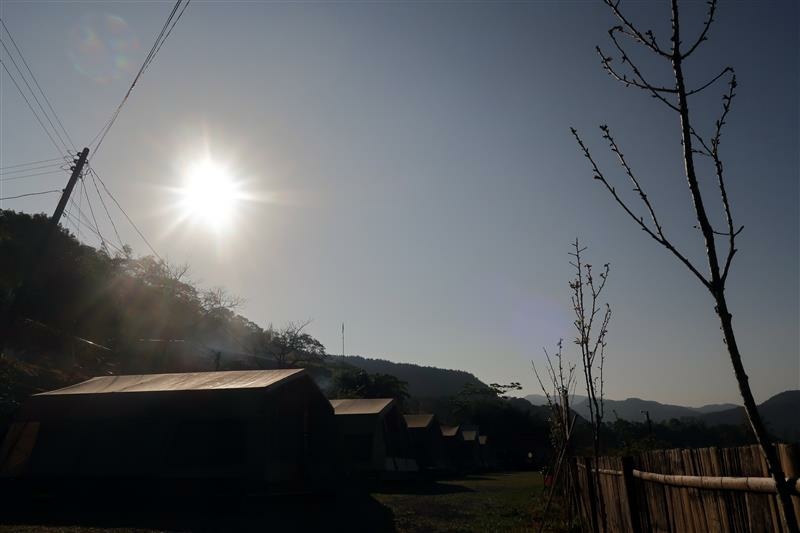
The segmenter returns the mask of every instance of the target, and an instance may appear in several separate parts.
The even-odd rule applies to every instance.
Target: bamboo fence
[[[767,466],[757,445],[734,448],[679,449],[650,451],[636,457],[600,457],[596,466],[592,457],[576,457],[571,459],[570,468],[578,508],[585,530],[594,533],[650,532],[661,533],[751,532],[756,533],[783,533],[778,513],[774,480],[768,474]],[[793,510],[800,521],[800,449],[799,445],[778,444],[777,449],[784,470],[793,488]]]

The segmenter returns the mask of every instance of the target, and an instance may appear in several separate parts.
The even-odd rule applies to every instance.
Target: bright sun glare
[[[180,191],[180,204],[186,217],[197,222],[201,222],[213,229],[219,231],[229,226],[236,209],[237,204],[241,197],[241,193],[236,182],[226,169],[209,158],[192,164],[187,171],[185,184]]]

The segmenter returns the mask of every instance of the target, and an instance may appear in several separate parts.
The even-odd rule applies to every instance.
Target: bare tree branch
[[[625,202],[617,193],[614,187],[611,186],[603,174],[599,169],[590,152],[583,142],[574,126],[571,130],[585,156],[589,160],[594,172],[594,179],[599,180],[611,194],[615,200],[623,209],[640,227],[644,231],[657,242],[669,250],[674,255],[710,290],[710,283],[684,255],[676,249],[672,243],[661,234],[658,233],[659,229],[653,230],[645,224],[642,217],[636,215]],[[642,188],[638,186],[638,182],[633,182],[638,189],[641,195]]]
[[[737,251],[735,244],[736,236],[742,231],[742,227],[735,231],[731,208],[725,185],[723,164],[719,154],[719,146],[721,141],[722,129],[726,123],[726,119],[729,114],[737,85],[736,77],[734,73],[729,83],[729,90],[727,94],[723,96],[723,111],[721,117],[716,122],[716,129],[715,134],[711,141],[711,155],[714,162],[718,185],[725,213],[728,229],[729,247],[721,279],[723,286],[726,282],[732,260]]]
[[[649,30],[643,34],[626,18],[619,8],[620,0],[604,0],[624,26],[624,33],[639,42],[643,44],[659,55],[666,57],[670,57],[669,53],[662,50],[657,44],[653,33]]]
[[[697,40],[686,53],[682,54],[681,59],[686,59],[694,52],[701,43],[707,40],[706,36],[713,22],[717,4],[717,0],[708,0],[709,9],[703,30]]]
[[[686,96],[691,96],[691,95],[699,93],[705,89],[712,85],[721,78],[727,73],[729,72],[733,73],[734,71],[732,67],[725,67],[720,73],[705,84],[696,89],[692,90],[686,92]]]

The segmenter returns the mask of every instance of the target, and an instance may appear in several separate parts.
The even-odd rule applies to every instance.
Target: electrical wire
[[[80,213],[80,209],[77,204],[73,196],[71,196],[67,207],[65,210],[64,214],[68,216],[72,214],[73,210]],[[74,225],[76,238],[80,241],[82,241],[82,234],[81,229],[79,225]]]
[[[89,172],[92,178],[92,182],[102,205],[116,236],[118,243],[120,247],[124,247],[124,245],[118,231],[115,223],[113,219],[110,214],[102,195],[97,185],[97,180],[94,171],[90,167]]]
[[[104,244],[110,246],[119,253],[124,254],[124,251],[113,244],[105,240],[105,238],[100,233],[99,229],[94,228],[89,221],[89,219],[83,211],[77,213],[81,216],[77,216],[73,214],[69,215],[73,223],[79,223],[83,225],[93,233],[101,240],[101,244]],[[108,249],[106,247],[106,253],[108,253]]]
[[[11,53],[6,46],[5,42],[0,37],[0,43],[16,69],[35,101],[45,118],[48,122],[61,143],[61,144],[65,152],[69,148],[60,133],[51,120],[49,115],[43,107],[36,94],[31,87],[27,79]]]
[[[53,107],[47,96],[41,87],[16,42],[1,17],[0,19],[0,23],[5,30],[18,54],[39,91],[47,104],[49,109],[72,146],[75,150],[75,145]]]
[[[113,244],[105,240],[104,238],[98,230],[92,227],[90,223],[86,221],[87,217],[84,212],[80,212],[78,217],[77,215],[64,213],[65,217],[72,222],[74,227],[80,224],[84,226],[93,233],[100,239],[103,246],[107,245],[114,249],[117,252],[124,255],[124,251]],[[104,249],[108,254],[108,248]]]
[[[83,196],[82,192],[84,189],[84,184],[83,180],[80,180],[80,191],[82,191],[78,193],[79,198],[78,199],[78,212],[81,213],[82,211]],[[79,233],[79,239],[81,238],[80,231]]]
[[[4,61],[0,60],[0,64],[9,76],[20,94],[23,98],[39,123],[58,152],[61,153],[62,151],[49,131],[45,126],[41,119],[24,93],[14,77],[8,69]]]
[[[153,60],[174,26],[170,27],[172,21],[183,0],[177,0],[171,12],[158,35],[154,43],[122,100],[113,113],[111,117],[105,124],[94,138],[89,145],[95,145],[92,153],[92,157],[96,154],[109,131],[114,124],[122,109],[140,78],[145,70]],[[180,14],[182,15],[189,2],[188,0]],[[174,20],[176,24],[180,17]]]
[[[63,157],[48,159],[26,163],[22,163],[13,165],[9,165],[4,167],[0,167],[0,171],[4,171],[8,169],[20,167],[24,167],[38,164],[43,163],[58,161],[68,161],[69,158]]]
[[[133,221],[110,191],[103,180],[95,170],[92,170],[95,176],[100,183],[103,189],[122,213],[153,254],[161,261],[163,261],[163,259],[156,251],[138,227]]]
[[[104,250],[108,253],[108,249],[106,245],[106,241],[100,232],[100,229],[95,216],[93,208],[89,196],[84,187],[82,187],[82,191],[86,199],[92,219],[98,235],[101,241],[101,245]],[[85,175],[81,179],[82,183],[86,182],[85,181]]]
[[[187,0],[180,12],[165,35],[158,46],[153,55],[153,59],[157,55],[163,45],[163,43],[167,40],[173,29],[183,15],[184,12],[188,6],[191,0]],[[149,66],[152,62],[152,58],[150,62],[145,69]]]
[[[43,165],[6,171],[0,171],[0,175],[5,175],[23,173],[40,170],[48,168],[57,167],[62,167],[64,163],[63,161]]]
[[[14,196],[0,197],[0,201],[20,198],[32,196],[42,195],[52,193],[61,193],[62,191],[58,189],[50,190],[32,193],[28,193]]]
[[[8,182],[13,181],[35,177],[39,176],[57,174],[63,173],[65,169],[58,169],[50,171],[37,173],[11,177],[7,178],[0,178],[0,182]]]

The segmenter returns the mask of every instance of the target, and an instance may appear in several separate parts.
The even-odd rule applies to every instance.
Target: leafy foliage
[[[402,405],[409,397],[407,389],[407,383],[391,375],[385,374],[369,374],[362,370],[355,369],[341,371],[334,379],[334,395],[339,398],[393,398]]]

